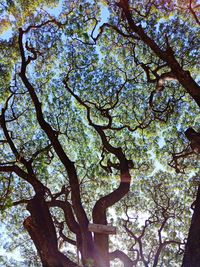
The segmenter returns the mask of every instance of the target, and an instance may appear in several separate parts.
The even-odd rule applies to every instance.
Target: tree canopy
[[[152,267],[161,266],[166,267],[171,266],[196,267],[200,266],[200,195],[199,164],[200,142],[199,112],[200,102],[199,73],[199,21],[200,4],[198,0],[134,0],[75,1],[55,0],[16,0],[4,0],[0,5],[0,109],[0,176],[1,244],[3,248],[0,258],[2,266],[84,267],[137,266]]]

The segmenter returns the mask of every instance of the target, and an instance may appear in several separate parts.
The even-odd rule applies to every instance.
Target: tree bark
[[[190,227],[184,255],[183,260],[182,267],[199,267],[200,265],[200,186],[199,186],[195,203],[194,213],[193,214]]]
[[[51,215],[46,202],[43,195],[36,194],[28,203],[27,208],[32,215],[25,219],[24,226],[28,232],[35,245],[40,256],[43,267],[76,267],[77,265],[60,252],[59,253],[58,247],[56,233],[54,225],[52,220]]]
[[[121,177],[121,182],[118,188],[111,193],[99,199],[96,203],[93,209],[93,222],[97,224],[102,224],[107,225],[106,214],[107,209],[116,203],[121,199],[128,193],[130,186],[130,182],[131,178],[128,169],[126,175],[122,174]],[[109,242],[108,235],[102,234],[94,233],[94,241],[96,252],[97,250],[96,262],[98,262],[98,267],[109,267],[110,265],[109,252]],[[123,181],[125,175],[126,177],[126,182]]]

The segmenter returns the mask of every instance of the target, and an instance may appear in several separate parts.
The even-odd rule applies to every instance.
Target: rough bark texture
[[[189,231],[188,237],[183,260],[182,267],[199,267],[200,265],[200,186],[199,186],[195,203],[194,213],[193,214]]]

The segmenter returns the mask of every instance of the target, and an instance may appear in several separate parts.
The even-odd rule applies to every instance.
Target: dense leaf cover
[[[199,250],[200,240],[200,217],[199,161],[200,145],[199,110],[200,102],[199,75],[198,71],[199,63],[199,16],[200,5],[197,0],[147,0],[91,1],[3,0],[0,4],[0,109],[0,183],[1,235],[0,266],[43,266],[47,267],[84,266],[106,267],[111,266],[153,266],[200,266]],[[89,232],[88,223],[103,224],[113,224],[117,229],[117,235],[108,235]]]

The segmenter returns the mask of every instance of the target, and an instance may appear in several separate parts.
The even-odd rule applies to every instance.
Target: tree
[[[187,243],[185,237],[189,228],[190,213],[188,208],[193,201],[197,188],[190,186],[191,175],[198,175],[198,151],[193,149],[195,140],[189,137],[191,148],[184,133],[190,127],[198,130],[198,110],[196,105],[200,105],[197,69],[197,36],[199,22],[197,12],[198,4],[194,2],[175,4],[171,1],[137,1],[104,1],[110,13],[109,21],[101,24],[102,3],[84,1],[61,3],[63,11],[53,14],[47,7],[47,1],[19,2],[6,1],[2,6],[5,27],[13,26],[11,37],[7,40],[1,40],[1,110],[0,122],[1,156],[0,160],[1,184],[1,200],[2,218],[7,216],[12,219],[12,227],[22,223],[34,245],[37,253],[32,246],[20,244],[24,258],[33,258],[25,263],[34,266],[57,267],[86,265],[87,266],[106,267],[118,257],[125,266],[167,266],[180,264],[185,245],[186,247],[182,266],[198,266],[200,261],[198,251],[199,237],[199,194],[198,192]],[[113,218],[118,230],[118,241],[122,249],[116,246],[116,237],[112,238],[104,232],[90,232],[90,223],[106,226]],[[17,234],[16,243],[21,243],[20,236]],[[27,238],[24,232],[21,238]]]

